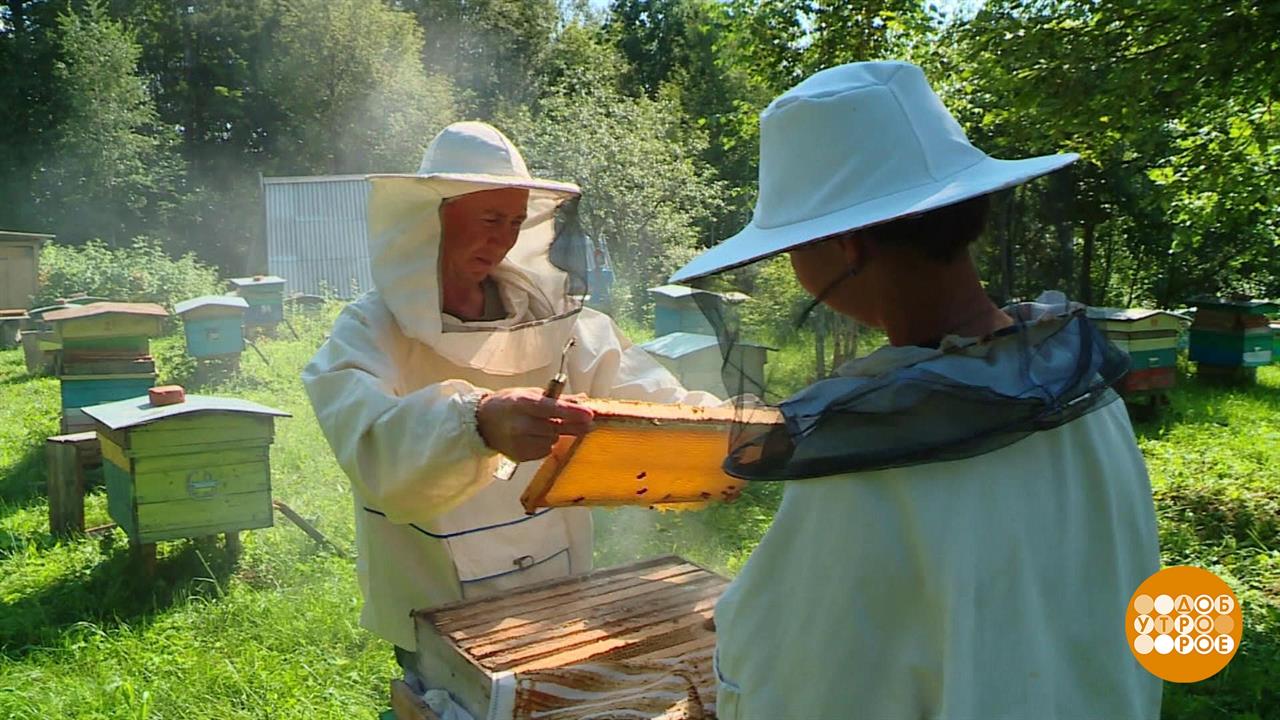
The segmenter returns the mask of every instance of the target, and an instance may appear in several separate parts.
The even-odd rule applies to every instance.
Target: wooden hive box
[[[271,526],[272,518],[269,448],[274,436],[273,419],[289,414],[244,400],[190,395],[178,404],[155,406],[145,396],[86,408],[84,412],[94,421],[102,449],[103,469],[107,486],[109,516],[137,543],[226,533]]]
[[[710,501],[734,500],[746,482],[728,475],[722,469],[737,411],[731,407],[700,407],[639,402],[591,399],[582,403],[595,413],[595,429],[581,437],[562,437],[539,468],[520,499],[528,513],[547,507],[639,505],[664,508],[699,507]],[[773,408],[752,411],[751,422],[763,425],[780,423],[781,415]]]
[[[1087,312],[1088,318],[1107,334],[1114,332],[1125,334],[1148,332],[1177,334],[1190,323],[1190,319],[1180,314],[1162,310],[1135,308],[1088,307]]]
[[[0,231],[0,310],[26,310],[30,305],[39,288],[39,258],[41,247],[47,242],[53,239],[54,235],[20,232]]]
[[[249,306],[245,298],[236,296],[204,296],[178,303],[174,311],[182,318],[188,354],[196,358],[206,358],[238,355],[244,350],[244,319]]]
[[[1189,322],[1187,317],[1166,311],[1134,308],[1127,309],[1113,308],[1088,308],[1087,315],[1103,332],[1110,342],[1130,355],[1131,371],[1137,371],[1176,367],[1178,335]]]
[[[677,332],[683,332],[705,334],[714,334],[715,330],[711,325],[702,309],[702,303],[711,303],[717,308],[716,312],[726,312],[730,306],[738,304],[749,299],[746,295],[738,292],[720,293],[674,284],[650,288],[648,292],[653,296],[655,303],[655,335],[661,336]]]
[[[251,277],[230,279],[230,284],[235,293],[246,300],[249,306],[245,316],[245,324],[254,327],[273,327],[283,321],[284,294],[286,281],[280,277],[259,275]]]
[[[702,390],[723,398],[743,394],[764,395],[764,382],[768,351],[777,349],[762,344],[746,341],[738,342],[733,348],[730,359],[731,367],[736,368],[726,387],[724,367],[725,362],[718,339],[713,335],[684,332],[672,332],[640,345],[680,381],[682,386],[691,390]]]
[[[83,413],[84,407],[143,395],[154,384],[155,372],[149,349],[149,338],[160,335],[168,312],[160,305],[145,303],[96,302],[92,304],[76,305],[46,313],[42,319],[51,324],[61,348],[60,369],[63,415],[62,432],[69,433],[92,429],[92,423]]]
[[[526,676],[615,661],[646,663],[656,661],[684,661],[695,670],[697,691],[704,704],[714,705],[716,686],[711,662],[716,637],[708,622],[728,581],[679,557],[665,557],[535,585],[500,596],[464,602],[414,613],[418,651],[418,671],[435,686],[443,686],[475,718],[490,717],[490,703],[500,706],[509,700],[510,688]],[[566,697],[595,690],[566,683]]]
[[[1202,364],[1227,368],[1237,367],[1254,368],[1271,363],[1273,342],[1266,313],[1276,311],[1275,304],[1264,301],[1233,301],[1211,298],[1198,301],[1196,316],[1190,332],[1189,359]]]

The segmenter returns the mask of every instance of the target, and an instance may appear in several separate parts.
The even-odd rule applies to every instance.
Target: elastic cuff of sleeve
[[[477,390],[461,396],[464,409],[463,416],[464,437],[468,438],[471,442],[473,451],[479,454],[493,454],[497,452],[490,448],[480,432],[478,416],[479,406],[482,400],[490,395],[490,392]]]

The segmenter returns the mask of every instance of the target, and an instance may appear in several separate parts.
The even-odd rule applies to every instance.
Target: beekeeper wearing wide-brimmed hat
[[[576,254],[560,244],[579,241],[572,209],[580,191],[576,185],[532,178],[518,149],[499,130],[477,121],[451,124],[430,142],[418,174],[370,176],[369,238],[375,290],[344,309],[325,344],[304,371],[303,380],[325,436],[352,483],[355,504],[359,579],[365,601],[361,624],[400,648],[402,662],[416,647],[411,611],[585,571],[591,568],[591,521],[588,509],[555,509],[526,515],[518,498],[558,435],[586,432],[591,413],[568,400],[542,398],[543,389],[558,371],[568,339],[575,341],[562,360],[568,379],[564,393],[661,402],[714,402],[710,395],[684,392],[673,376],[625,338],[606,315],[580,306],[580,296],[568,292],[575,271],[562,260]],[[511,478],[503,458],[521,462]]]
[[[987,195],[1061,168],[1077,158],[1071,154],[1012,161],[994,159],[972,146],[915,65],[897,61],[844,65],[817,73],[773,101],[761,116],[760,194],[749,227],[688,263],[672,280],[692,280],[787,252],[800,285],[837,312],[886,331],[890,344],[779,403],[786,424],[734,435],[725,469],[751,481],[786,481],[783,500],[769,531],[717,605],[718,718],[1022,719],[1157,718],[1162,684],[1140,666],[1126,644],[1126,605],[1136,589],[1160,564],[1149,480],[1123,404],[1109,387],[1128,363],[1084,317],[1083,308],[1054,293],[1001,309],[988,300],[968,250],[986,221]]]

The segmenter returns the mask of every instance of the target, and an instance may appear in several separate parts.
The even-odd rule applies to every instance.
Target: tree
[[[592,28],[574,25],[566,28],[558,39],[553,53],[563,61],[534,108],[500,117],[499,124],[523,150],[533,170],[544,175],[577,182],[584,190],[581,208],[584,227],[593,238],[607,242],[618,275],[631,299],[629,310],[638,321],[649,301],[644,289],[664,282],[670,273],[693,256],[699,246],[699,224],[720,211],[722,187],[702,159],[706,136],[684,122],[683,110],[673,98],[627,97],[618,91],[619,76],[601,70],[623,68],[616,51]]]
[[[163,225],[176,199],[175,187],[182,165],[173,151],[174,135],[159,125],[154,104],[136,67],[140,51],[131,33],[107,15],[99,0],[90,0],[80,12],[68,11],[58,16],[57,57],[53,67],[53,79],[57,84],[53,113],[56,123],[31,174],[33,221],[71,242],[98,237],[117,243]]]
[[[427,38],[421,58],[429,71],[449,78],[463,94],[467,109],[479,117],[488,117],[504,107],[514,107],[533,100],[535,95],[534,79],[541,64],[548,59],[548,49],[560,20],[556,0],[406,0],[399,4],[416,16]]]
[[[412,169],[430,138],[457,115],[451,85],[441,77],[427,75],[421,63],[422,33],[409,13],[389,8],[378,0],[293,0],[282,6],[276,53],[266,64],[264,86],[283,118],[273,149],[279,160],[273,165],[283,172],[345,173],[382,170]]]

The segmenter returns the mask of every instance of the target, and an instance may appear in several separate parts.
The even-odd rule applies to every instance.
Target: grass
[[[358,627],[359,598],[353,563],[327,554],[283,519],[274,528],[242,534],[245,552],[238,566],[230,567],[219,544],[210,540],[162,543],[156,581],[139,582],[121,535],[57,541],[48,535],[42,440],[57,431],[58,389],[56,379],[27,377],[18,351],[0,351],[0,718],[371,718],[386,705],[386,684],[396,672],[389,647]],[[1258,387],[1240,391],[1207,387],[1184,375],[1163,418],[1136,425],[1155,488],[1165,562],[1202,565],[1229,579],[1245,603],[1246,624],[1243,648],[1224,672],[1200,684],[1166,686],[1166,718],[1280,718],[1280,367],[1262,369]],[[272,455],[273,491],[344,548],[354,545],[353,515],[346,480],[329,454],[296,375],[323,339],[334,309],[318,319],[293,318],[301,339],[289,337],[259,343],[271,364],[246,351],[241,376],[212,389],[288,410],[294,417],[279,421]],[[751,485],[740,502],[697,513],[657,514],[635,508],[597,514],[597,560],[604,565],[672,551],[731,574],[737,570],[767,528],[782,493],[779,484]],[[176,336],[154,344],[163,379],[189,382],[193,368]],[[810,346],[796,345],[774,357],[773,373],[812,373]],[[86,512],[89,526],[109,521],[100,489],[89,496]]]

